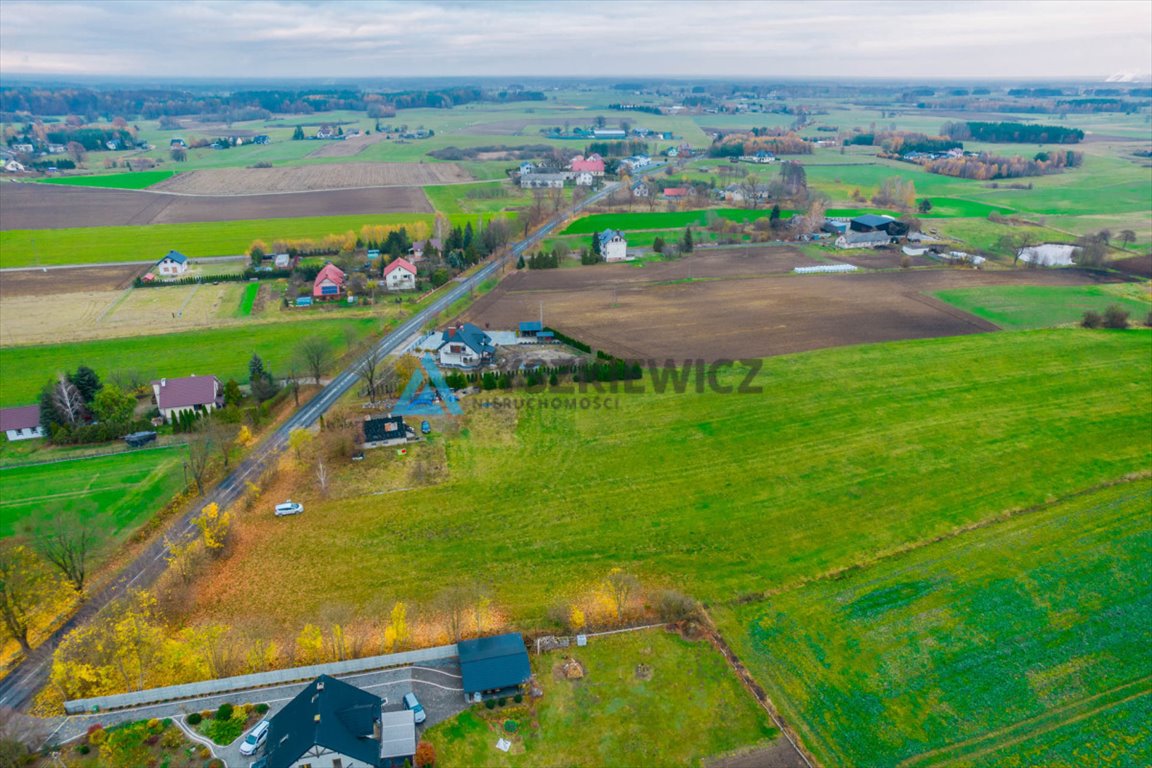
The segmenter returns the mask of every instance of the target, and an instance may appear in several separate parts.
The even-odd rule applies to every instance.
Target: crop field
[[[1146,566],[1152,554],[1152,482],[1145,478],[1061,500],[860,568],[846,576],[779,592],[765,601],[729,608],[714,614],[743,659],[792,723],[800,723],[804,740],[826,765],[893,766],[966,765],[1133,766],[1152,759],[1152,694],[1152,572]]]
[[[175,249],[191,257],[242,254],[256,238],[271,241],[278,239],[319,238],[329,234],[360,230],[364,225],[432,225],[432,214],[392,214],[385,214],[210,222],[143,226],[83,227],[50,230],[20,230],[0,231],[0,268],[71,264],[90,264],[121,261],[157,260],[170,250]]]
[[[278,376],[286,375],[299,341],[309,336],[322,336],[330,341],[338,354],[382,329],[381,319],[360,317],[355,319],[321,319],[202,329],[190,332],[147,335],[118,339],[12,347],[3,349],[4,366],[0,366],[0,406],[19,405],[35,402],[41,388],[56,372],[73,370],[80,365],[89,365],[104,377],[116,371],[136,373],[142,381],[164,376],[215,375],[223,381],[233,378],[244,384],[248,377],[248,362],[253,353],[260,354],[269,370]],[[238,302],[238,292],[233,292],[229,302],[219,302],[220,311],[232,314]]]
[[[1013,330],[1047,327],[1080,322],[1085,311],[1093,310],[1102,313],[1109,306],[1115,304],[1130,313],[1130,323],[1141,324],[1152,309],[1152,297],[1146,284],[1122,284],[1118,285],[1054,286],[997,286],[934,292],[939,299],[992,322],[1004,329]]]
[[[661,372],[616,393],[612,408],[468,408],[458,435],[410,447],[408,456],[372,451],[368,461],[340,467],[324,500],[308,480],[276,490],[306,503],[307,515],[286,521],[261,511],[236,519],[236,551],[198,581],[194,618],[229,622],[245,615],[256,600],[270,623],[292,633],[335,602],[352,611],[392,600],[412,601],[415,610],[429,609],[444,588],[474,580],[493,586],[496,610],[521,626],[547,626],[546,611],[558,600],[578,598],[615,566],[633,571],[646,586],[674,586],[710,603],[725,602],[866,560],[871,556],[1147,468],[1151,459],[1152,406],[1146,392],[1152,369],[1152,333],[1062,330],[990,334],[846,348],[767,359],[752,383],[762,390],[718,392],[689,376],[685,387],[675,387]],[[413,482],[407,464],[428,460],[444,466],[438,484]],[[717,379],[717,388],[739,385],[745,374],[737,369]],[[509,510],[523,508],[527,498],[532,512],[509,525]],[[373,552],[374,567],[366,570],[358,553]],[[320,542],[327,552],[323,564],[310,555]],[[563,483],[552,473],[534,467],[564,467]],[[979,483],[957,483],[957,477],[979,477]]]
[[[525,271],[508,277],[490,294],[477,301],[465,314],[466,319],[495,328],[509,328],[541,313],[560,330],[619,357],[649,359],[735,359],[783,354],[827,347],[914,338],[980,333],[997,330],[995,324],[931,297],[934,292],[951,289],[1033,285],[1076,286],[1121,278],[1099,278],[1074,270],[979,271],[948,268],[836,275],[783,275],[794,267],[819,263],[796,248],[738,247],[704,251],[674,262],[631,264],[606,264],[561,270]],[[835,264],[840,253],[825,252],[828,261]]]
[[[489,711],[477,706],[428,730],[424,735],[436,748],[437,766],[453,768],[532,766],[612,766],[699,765],[701,760],[739,748],[768,743],[778,734],[767,714],[740,685],[720,654],[705,641],[691,642],[659,629],[590,639],[588,646],[570,652],[585,668],[585,678],[570,681],[560,674],[561,653],[532,655],[533,671],[545,692],[532,711],[527,704]],[[497,751],[493,744],[502,735],[514,744],[508,754]],[[503,730],[508,719],[517,722],[513,734]]]
[[[419,187],[400,187],[347,189],[285,193],[206,196],[130,190],[105,190],[83,187],[66,187],[31,184],[9,185],[0,185],[0,193],[5,209],[4,230],[37,230],[82,227],[129,226],[305,217],[342,216],[354,214],[429,213],[433,210]],[[52,241],[52,233],[42,233],[42,240]]]
[[[136,190],[147,188],[171,178],[179,173],[178,171],[160,170],[151,170],[117,174],[85,176],[71,176],[49,178],[38,180],[42,183],[70,186],[81,186]]]
[[[75,512],[82,515],[107,514],[114,528],[106,532],[112,539],[124,536],[184,487],[182,463],[186,453],[181,446],[132,451],[110,456],[63,461],[58,463],[0,468],[0,537],[11,536],[25,524],[43,522],[58,512]]]
[[[132,285],[134,278],[141,273],[141,266],[124,265],[107,267],[81,267],[58,270],[28,269],[4,273],[0,281],[0,301],[32,295],[40,297],[89,291],[94,292],[120,291]]]
[[[417,187],[425,185],[446,184],[472,181],[471,176],[452,163],[350,163],[277,168],[236,168],[194,171],[181,174],[157,186],[157,190],[184,194],[214,196],[254,195],[369,187]]]
[[[726,220],[747,222],[769,215],[769,211],[761,209],[753,210],[724,208],[720,209],[664,212],[609,213],[586,216],[573,221],[561,234],[589,234],[602,231],[607,228],[620,229],[627,231],[636,230],[682,228],[689,225],[704,226],[709,214],[714,214]],[[781,216],[790,216],[794,211],[782,211]]]

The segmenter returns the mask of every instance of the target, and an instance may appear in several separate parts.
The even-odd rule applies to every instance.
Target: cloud
[[[112,0],[35,2],[5,0],[0,37],[0,71],[11,73],[96,74],[183,78],[224,77],[599,76],[796,77],[800,76],[931,77],[1048,77],[1105,75],[1114,71],[1147,69],[1152,56],[1152,3],[1123,1],[1080,3],[1047,0],[931,3],[895,2],[649,2],[442,1],[392,2],[261,0],[238,2],[207,0],[116,2]]]

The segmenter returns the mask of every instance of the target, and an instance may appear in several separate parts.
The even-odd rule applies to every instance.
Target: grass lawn
[[[251,316],[260,287],[259,283],[251,283],[246,285],[240,301],[240,305],[238,311],[238,316],[243,317]]]
[[[769,597],[766,601],[713,612],[725,635],[825,765],[1058,765],[1135,766],[1152,760],[1152,659],[1147,652],[1152,639],[1152,520],[1152,482],[1146,478],[1070,498],[857,570],[844,578],[823,580]]]
[[[277,239],[318,238],[331,234],[360,230],[365,225],[432,224],[433,214],[387,213],[387,214],[254,220],[43,230],[12,230],[0,232],[0,267],[79,264],[157,259],[169,250],[175,249],[191,257],[242,254],[256,238],[271,242]]]
[[[564,659],[559,652],[532,657],[533,670],[545,693],[531,709],[528,703],[490,710],[478,706],[428,730],[424,736],[435,746],[438,766],[449,768],[532,766],[697,766],[702,759],[770,740],[779,735],[768,716],[740,684],[719,653],[704,641],[693,643],[662,630],[650,630],[590,639],[587,647],[570,649],[570,655],[585,666],[586,677],[570,681],[552,672]],[[514,744],[508,754],[497,750],[494,744],[502,736]],[[640,679],[636,672],[641,664],[650,668],[651,679]],[[511,734],[503,727],[508,720],[516,723]]]
[[[233,378],[242,383],[248,380],[248,363],[254,352],[262,357],[267,368],[278,376],[285,376],[301,338],[323,335],[340,355],[349,345],[381,330],[381,322],[375,318],[345,319],[297,321],[201,330],[189,332],[75,343],[5,348],[3,352],[4,365],[0,367],[0,403],[5,406],[34,403],[45,382],[60,371],[74,370],[81,364],[88,365],[105,377],[116,371],[135,371],[143,381],[165,376],[215,375],[223,381]]]
[[[334,476],[330,498],[322,500],[309,483],[284,489],[308,504],[307,525],[257,518],[240,520],[242,547],[199,585],[198,613],[223,622],[242,615],[259,599],[268,622],[296,631],[336,596],[352,610],[386,598],[430,605],[441,591],[466,579],[492,584],[501,613],[523,626],[549,626],[546,613],[555,600],[580,598],[615,565],[632,570],[647,586],[674,586],[708,602],[726,601],[854,563],[882,551],[1147,468],[1152,460],[1152,408],[1146,384],[1152,375],[1152,332],[1095,332],[1067,329],[979,335],[842,348],[767,359],[758,378],[761,394],[673,392],[619,393],[615,407],[583,410],[552,407],[520,410],[472,408],[459,435],[409,449],[409,457],[380,452]],[[431,458],[434,447],[444,456],[444,483],[376,496],[373,490],[402,483],[407,464]],[[318,540],[325,546],[324,579],[308,578]],[[354,553],[371,550],[377,566],[366,570]],[[524,468],[563,467],[562,476]],[[422,568],[408,567],[417,544]]]
[[[122,189],[144,189],[174,176],[180,172],[169,170],[150,170],[116,174],[88,176],[71,176],[40,179],[40,183],[54,184],[74,186],[85,186]]]
[[[607,228],[621,229],[627,232],[635,230],[682,228],[689,225],[702,226],[706,223],[708,215],[713,213],[724,219],[746,222],[769,215],[770,209],[749,210],[745,209],[720,208],[716,209],[685,211],[617,213],[595,214],[575,220],[561,234],[588,234],[602,231]],[[781,216],[785,218],[792,215],[793,211],[781,211]]]
[[[78,512],[85,515],[105,512],[114,522],[114,529],[108,532],[116,539],[126,535],[184,487],[182,464],[187,452],[180,446],[135,451],[109,456],[74,460],[31,466],[1,468],[0,475],[3,491],[0,497],[0,537],[13,535],[23,524],[47,519],[57,511]]]
[[[1115,304],[1130,312],[1130,322],[1134,325],[1142,324],[1152,307],[1147,286],[1135,284],[1066,287],[1022,286],[1000,286],[942,291],[933,294],[938,298],[992,322],[1007,330],[1017,330],[1049,327],[1080,322],[1085,311],[1094,310],[1102,313],[1109,305]]]

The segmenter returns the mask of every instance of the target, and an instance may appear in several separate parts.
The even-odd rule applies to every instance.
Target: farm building
[[[223,405],[222,390],[219,380],[214,376],[192,376],[177,378],[163,378],[152,382],[154,401],[164,419],[170,422],[186,411],[201,413],[207,413]]]
[[[598,177],[604,175],[605,171],[605,162],[599,154],[593,153],[586,158],[582,155],[578,155],[573,158],[569,165],[570,170],[576,173],[586,172]]]
[[[397,258],[384,269],[383,276],[386,288],[390,291],[407,290],[415,290],[417,270],[413,264],[402,258]]]
[[[622,129],[595,128],[593,131],[594,138],[601,139],[616,139],[621,140],[627,138],[627,132]]]
[[[543,324],[539,321],[528,321],[519,323],[518,335],[522,338],[537,338],[543,330]]]
[[[821,228],[821,231],[829,234],[838,235],[844,235],[848,230],[848,222],[843,220],[826,219]]]
[[[515,695],[531,676],[529,659],[521,633],[510,633],[501,635],[461,641],[457,644],[465,699],[472,702],[478,702],[486,698]]]
[[[0,409],[0,431],[4,432],[9,441],[17,441],[44,437],[45,433],[40,423],[39,405],[26,406]]]
[[[600,247],[600,255],[603,260],[609,262],[625,261],[627,257],[627,241],[623,233],[618,230],[606,229],[598,235]]]
[[[865,214],[851,219],[849,226],[851,231],[860,233],[883,232],[895,237],[906,235],[909,226],[890,216],[873,214]]]
[[[188,258],[184,255],[172,249],[168,254],[158,261],[155,269],[162,277],[179,277],[186,273],[188,266]]]
[[[278,270],[287,270],[292,269],[295,265],[296,259],[287,253],[280,253],[273,256],[274,268]]]
[[[491,337],[478,327],[470,323],[462,323],[443,331],[441,343],[437,348],[439,355],[439,363],[445,367],[471,368],[491,362],[495,352]]]
[[[371,417],[365,420],[363,427],[363,440],[362,447],[367,449],[404,444],[416,438],[415,430],[405,423],[402,416],[388,414],[390,415],[383,417]]]
[[[312,294],[313,298],[322,301],[338,299],[344,295],[345,291],[346,274],[329,261],[320,271],[315,279]]]
[[[837,238],[835,242],[836,247],[843,249],[862,248],[871,248],[883,246],[890,244],[892,239],[887,233],[880,231],[874,232],[849,232]]]
[[[520,181],[521,188],[529,189],[540,188],[563,188],[565,184],[571,177],[571,173],[532,173],[521,176]]]
[[[378,768],[383,765],[392,766],[399,755],[389,754],[385,763],[382,721],[382,701],[380,697],[332,677],[323,674],[305,688],[271,719],[266,745],[267,768],[297,768],[308,765],[336,765],[342,768]],[[394,753],[411,743],[413,750],[401,759],[407,759],[415,754],[415,721],[409,726],[412,732],[410,740],[398,718],[389,718],[389,752]]]
[[[1046,243],[1041,245],[1025,247],[1017,251],[1017,256],[1020,261],[1037,265],[1050,267],[1057,266],[1069,266],[1074,264],[1074,257],[1079,249],[1075,245],[1065,244]]]

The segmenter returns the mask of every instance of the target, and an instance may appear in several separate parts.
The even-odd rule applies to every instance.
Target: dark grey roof
[[[380,757],[380,743],[373,735],[381,713],[381,701],[379,697],[324,674],[310,684],[271,719],[266,751],[269,768],[289,768],[308,750],[317,745],[371,765],[378,765]]]
[[[367,419],[364,423],[364,435],[366,443],[380,442],[406,439],[411,430],[404,422],[402,416],[391,416]]]
[[[519,329],[521,333],[530,332],[540,332],[543,328],[541,321],[528,321],[519,323]]]
[[[188,260],[186,256],[174,250],[170,250],[169,252],[161,261],[165,259],[170,259],[178,263],[184,263]]]
[[[450,342],[462,342],[474,352],[480,355],[489,355],[495,353],[495,348],[491,343],[491,338],[482,330],[469,322],[459,326],[447,329],[443,333],[441,347]]]
[[[501,635],[461,641],[457,644],[465,693],[500,689],[519,685],[527,681],[531,675],[530,663],[522,637],[518,632]]]
[[[884,227],[895,220],[891,217],[874,214],[864,214],[854,218],[851,220],[863,226],[874,227]]]

